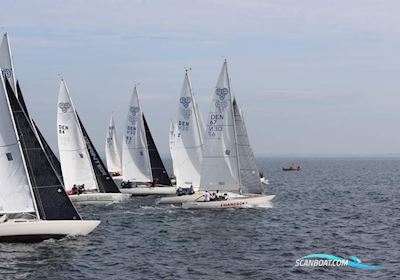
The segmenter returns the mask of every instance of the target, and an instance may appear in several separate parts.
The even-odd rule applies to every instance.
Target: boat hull
[[[122,188],[120,189],[121,193],[128,194],[130,194],[134,196],[138,196],[157,195],[172,195],[176,194],[176,188],[174,187],[157,187],[141,186],[137,186],[139,187],[126,188]]]
[[[276,196],[274,195],[267,195],[269,196],[261,195],[253,195],[255,196],[250,196],[230,198],[226,200],[218,201],[207,201],[209,202],[200,201],[186,202],[182,203],[182,208],[187,209],[212,209],[235,208],[255,208],[259,207],[262,208],[266,207],[271,200]]]
[[[111,204],[124,202],[130,199],[131,195],[123,193],[82,193],[84,194],[76,195],[69,195],[70,200],[76,205],[111,205]]]
[[[16,220],[11,220],[0,224],[0,242],[38,242],[49,239],[59,239],[68,236],[86,236],[96,228],[100,223],[100,221],[92,220],[33,220],[20,219]]]
[[[186,202],[192,202],[197,200],[203,197],[204,193],[202,192],[195,192],[195,193],[191,195],[173,196],[169,196],[160,198],[155,202],[158,204],[180,204]]]

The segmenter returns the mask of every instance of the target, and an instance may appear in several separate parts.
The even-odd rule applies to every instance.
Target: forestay
[[[242,188],[243,193],[263,194],[263,189],[259,175],[259,171],[257,167],[255,157],[252,148],[251,148],[242,112],[237,103],[234,99],[233,104],[235,121],[238,152],[241,182]]]
[[[113,116],[111,116],[107,134],[105,149],[106,153],[106,158],[108,171],[112,173],[121,173],[121,153],[117,139],[116,131]]]
[[[151,169],[149,154],[146,137],[146,134],[143,121],[143,115],[139,100],[136,86],[135,86],[132,94],[126,119],[123,143],[122,146],[122,175],[124,181],[139,182],[152,182],[153,180]]]
[[[0,176],[0,213],[14,213],[35,212],[31,193],[20,145],[16,132],[16,128],[14,127],[13,116],[11,115],[3,77],[1,75],[0,94]]]
[[[91,162],[78,120],[74,106],[70,98],[68,89],[64,80],[62,80],[60,85],[58,101],[57,126],[58,130],[58,144],[60,156],[60,162],[66,190],[71,190],[74,185],[84,185],[85,190],[98,190],[98,188]]]
[[[200,184],[200,175],[203,143],[202,134],[203,125],[202,125],[197,103],[193,94],[190,80],[187,72],[186,72],[179,100],[176,121],[172,126],[170,133],[171,140],[173,143],[173,150],[171,149],[174,171],[176,178],[178,187],[188,187],[192,186],[198,191]]]
[[[236,142],[235,127],[233,113],[232,98],[226,60],[222,68],[212,100],[206,124],[206,131],[204,139],[204,149],[201,167],[201,177],[200,190],[214,190],[231,191],[240,192],[240,182],[238,160]]]

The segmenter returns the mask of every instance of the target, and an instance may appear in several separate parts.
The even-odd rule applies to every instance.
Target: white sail
[[[254,154],[250,144],[245,123],[242,112],[235,99],[233,103],[235,121],[238,151],[239,162],[241,183],[242,187],[242,191],[246,193],[261,194],[263,193],[263,188],[260,180],[259,173],[256,162]]]
[[[143,119],[143,113],[140,105],[136,86],[135,85],[131,98],[127,115],[123,141],[122,146],[122,175],[124,181],[139,182],[152,182],[153,180],[148,149]]]
[[[206,132],[204,136],[204,149],[201,167],[201,177],[200,190],[218,190],[240,192],[240,186],[239,166],[237,152],[236,135],[233,111],[233,99],[231,91],[227,65],[225,60],[220,74],[212,100],[206,124]]]
[[[2,41],[0,45],[0,66],[1,72],[3,77],[8,79],[9,82],[15,93],[16,94],[17,94],[16,87],[16,78],[15,76],[13,60],[7,32],[3,36]]]
[[[200,185],[200,175],[203,143],[202,134],[202,127],[200,113],[198,109],[197,103],[193,94],[189,77],[187,72],[186,72],[178,105],[178,110],[173,134],[174,138],[174,149],[171,153],[173,162],[174,172],[178,187],[188,187],[193,186],[194,190],[198,190]]]
[[[15,128],[10,110],[3,77],[1,75],[0,94],[0,213],[14,213],[35,212],[30,188],[29,181],[24,163],[22,152]]]
[[[106,159],[107,163],[108,171],[112,173],[120,173],[121,175],[121,152],[119,146],[120,148],[117,138],[116,132],[113,115],[111,117],[107,134],[105,150],[106,150]]]
[[[67,86],[64,80],[62,80],[60,86],[58,100],[57,128],[58,130],[58,143],[61,167],[63,175],[66,190],[71,190],[74,185],[83,185],[84,183],[85,190],[97,190],[98,188],[93,169],[89,156],[86,144],[84,140],[82,131],[79,124],[75,109],[71,100]]]
[[[176,162],[175,157],[175,141],[176,135],[175,122],[173,121],[170,122],[169,139],[169,144],[170,152],[172,160],[173,170],[174,175],[176,176],[176,169],[178,169],[174,166],[174,162]]]

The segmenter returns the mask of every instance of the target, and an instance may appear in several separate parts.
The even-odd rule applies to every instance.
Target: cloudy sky
[[[52,146],[56,148],[56,109],[60,72],[66,80],[76,107],[99,151],[103,154],[106,131],[111,112],[115,111],[117,127],[121,131],[130,93],[135,82],[140,82],[139,91],[143,108],[160,151],[167,153],[169,121],[174,117],[185,68],[190,66],[193,86],[204,115],[208,112],[209,103],[224,57],[228,59],[233,88],[244,112],[252,144],[257,155],[339,155],[400,153],[400,19],[398,15],[400,1],[378,0],[178,0],[84,1],[38,0],[22,1],[0,0],[0,31],[9,33],[13,50],[15,67],[30,110]]]

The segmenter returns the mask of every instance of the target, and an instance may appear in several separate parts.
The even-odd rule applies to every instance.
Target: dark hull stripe
[[[0,236],[0,242],[10,242],[29,243],[40,242],[45,240],[52,239],[60,239],[66,236],[67,235],[49,234],[40,234],[36,235],[22,235],[4,236]]]

